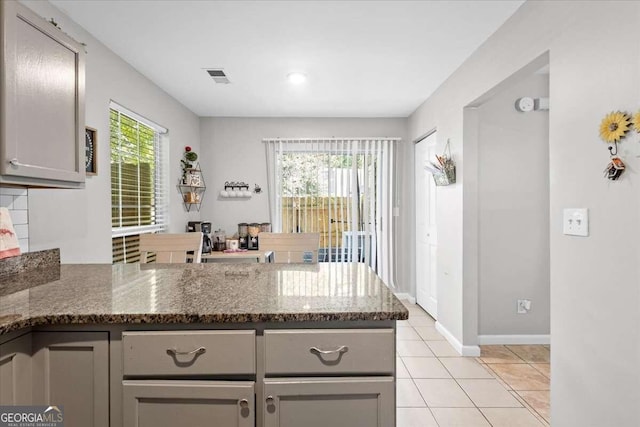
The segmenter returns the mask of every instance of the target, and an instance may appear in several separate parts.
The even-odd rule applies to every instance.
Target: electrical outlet
[[[517,300],[517,313],[520,314],[527,314],[531,308],[531,301],[526,299],[520,299],[522,300]]]
[[[589,235],[589,222],[588,209],[564,209],[563,214],[563,234],[568,235],[581,236],[585,237]]]

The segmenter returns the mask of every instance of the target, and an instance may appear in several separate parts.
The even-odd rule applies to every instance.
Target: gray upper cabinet
[[[16,1],[1,1],[0,8],[2,32],[0,32],[2,69],[0,92],[0,183],[66,188],[82,188],[85,180],[85,125],[84,121],[85,59],[84,47],[57,28]]]
[[[109,336],[107,332],[33,332],[32,380],[33,405],[64,406],[65,427],[109,427]]]

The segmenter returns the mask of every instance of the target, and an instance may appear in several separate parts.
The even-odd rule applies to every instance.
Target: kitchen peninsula
[[[66,425],[128,427],[191,425],[250,426],[395,426],[395,321],[408,318],[407,310],[372,270],[362,264],[311,264],[60,265],[58,279],[0,296],[0,404],[31,404],[64,405]]]

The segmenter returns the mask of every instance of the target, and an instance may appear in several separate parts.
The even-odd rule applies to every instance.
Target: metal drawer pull
[[[242,399],[238,402],[240,406],[240,407],[244,409],[244,408],[248,408],[249,404],[248,400],[246,399]]]
[[[319,348],[315,347],[311,347],[310,350],[312,352],[316,352],[314,353],[325,355],[346,353],[348,351],[348,347],[344,345],[334,350],[320,350]]]
[[[205,353],[206,352],[206,348],[202,347],[200,347],[196,349],[191,351],[177,351],[179,350],[173,348],[167,349],[167,353],[174,355],[200,355]]]

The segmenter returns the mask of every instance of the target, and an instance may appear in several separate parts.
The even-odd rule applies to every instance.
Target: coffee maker
[[[212,247],[212,243],[210,235],[211,233],[211,223],[204,221],[188,221],[187,232],[203,232],[203,238],[202,253],[205,254],[211,253]]]

